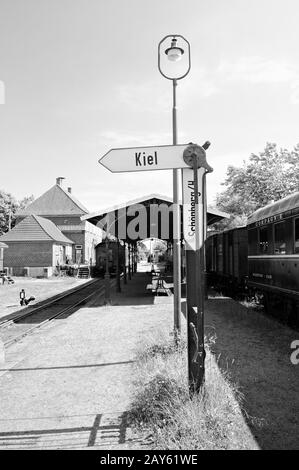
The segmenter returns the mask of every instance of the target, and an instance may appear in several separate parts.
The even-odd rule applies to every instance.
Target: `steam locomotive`
[[[293,327],[299,327],[299,191],[260,209],[250,216],[245,226],[213,234],[206,240],[206,264],[208,283],[229,296],[253,296],[263,304],[266,311]]]

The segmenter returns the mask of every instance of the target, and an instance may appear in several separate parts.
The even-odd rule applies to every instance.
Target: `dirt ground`
[[[299,333],[258,312],[246,308],[230,299],[219,299],[208,300],[206,311],[206,333],[212,340],[213,344],[212,349],[216,356],[221,368],[228,370],[232,381],[237,384],[244,397],[243,410],[247,422],[261,449],[299,449],[299,365],[292,364],[290,357],[292,352],[291,345],[292,341],[299,340]]]
[[[22,308],[20,305],[20,293],[21,289],[25,289],[26,297],[34,296],[36,300],[28,305],[33,305],[38,302],[72,288],[87,281],[85,280],[72,277],[43,279],[19,277],[13,277],[15,284],[0,283],[0,318]]]

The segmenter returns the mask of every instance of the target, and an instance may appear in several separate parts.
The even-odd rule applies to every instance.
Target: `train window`
[[[248,230],[248,251],[249,255],[256,255],[257,253],[257,248],[258,244],[257,239],[258,241],[258,236],[257,232],[258,232],[257,228],[252,229]]]
[[[274,225],[274,254],[285,254],[286,252],[286,242],[285,237],[286,231],[285,226],[285,222],[281,222]]]
[[[294,250],[295,248],[295,253],[299,253],[299,218],[298,218],[294,220],[295,224],[295,243]]]
[[[262,253],[267,253],[269,248],[268,231],[268,227],[264,227],[259,229],[259,251]]]

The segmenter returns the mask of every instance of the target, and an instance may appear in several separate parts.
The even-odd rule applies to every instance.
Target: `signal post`
[[[204,180],[207,173],[213,171],[206,161],[206,150],[211,143],[207,142],[201,147],[195,144],[190,144],[183,154],[184,160],[191,168],[182,170],[183,206],[183,220],[186,260],[187,318],[188,356],[188,374],[190,393],[198,392],[204,381],[205,367],[204,330],[204,252],[206,211],[205,190]]]

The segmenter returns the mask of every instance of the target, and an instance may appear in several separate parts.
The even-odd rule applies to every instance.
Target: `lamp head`
[[[158,49],[158,68],[162,76],[170,80],[179,80],[184,78],[189,73],[191,66],[190,44],[183,36],[176,34],[171,34],[166,36],[159,42]]]
[[[170,61],[176,62],[179,61],[184,53],[184,50],[181,48],[177,46],[177,39],[174,37],[173,36],[171,43],[171,47],[166,49],[165,52],[165,53]]]

